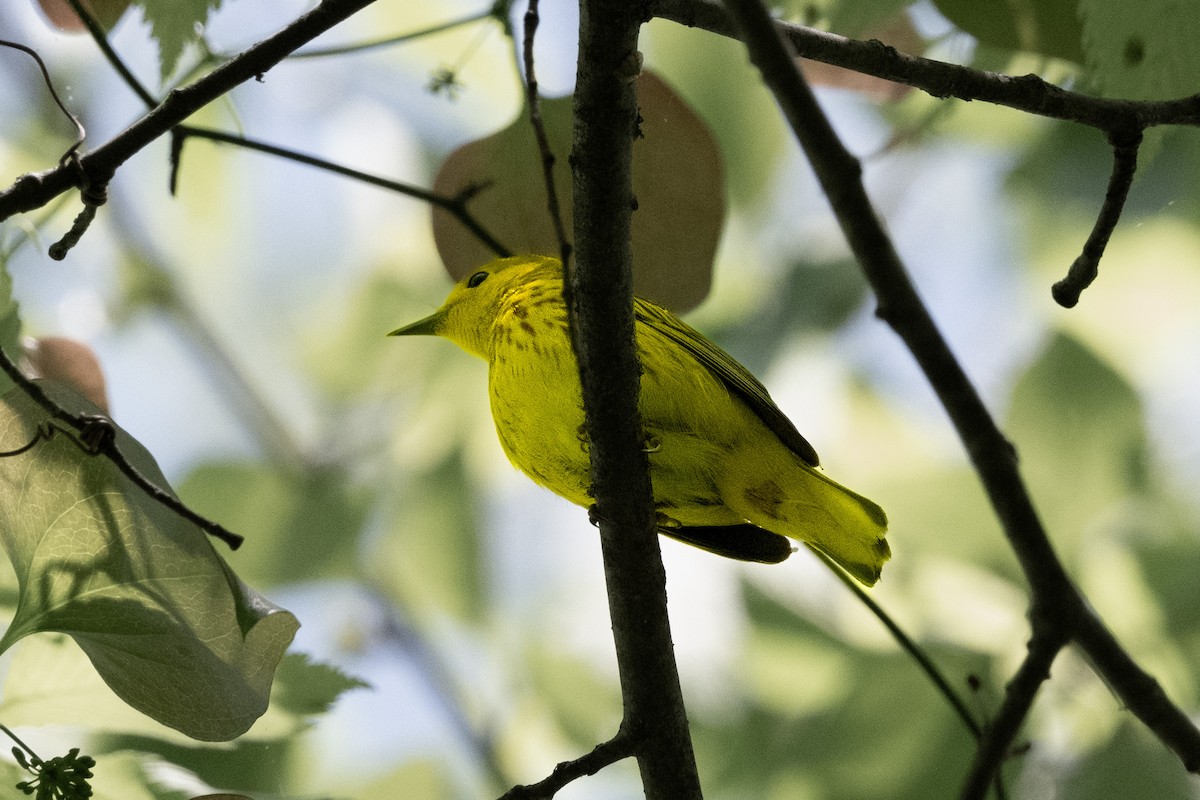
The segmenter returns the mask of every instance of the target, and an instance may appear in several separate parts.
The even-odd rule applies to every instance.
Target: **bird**
[[[641,367],[639,409],[659,533],[734,560],[775,564],[791,556],[793,539],[820,551],[864,585],[874,586],[891,554],[886,537],[888,519],[881,506],[825,476],[813,447],[774,403],[763,384],[729,354],[671,312],[649,300],[633,298],[636,347]],[[389,336],[432,335],[447,339],[487,362],[490,406],[501,447],[513,465],[537,483],[577,505],[594,510],[582,393],[563,294],[564,270],[560,260],[550,256],[528,255],[494,259],[460,280],[434,314],[390,332]]]

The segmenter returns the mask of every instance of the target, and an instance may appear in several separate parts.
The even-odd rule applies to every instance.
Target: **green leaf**
[[[186,46],[197,41],[210,12],[220,7],[222,0],[137,0],[142,7],[144,18],[150,26],[152,36],[159,44],[160,76],[165,81],[174,71],[180,56]]]
[[[1082,33],[1076,14],[1076,0],[1038,0],[1034,2],[1025,2],[985,0],[934,0],[938,10],[959,28],[970,34],[984,44],[1008,50],[1031,52],[1060,58],[1083,64]]]
[[[301,653],[290,653],[283,658],[275,676],[280,689],[272,700],[281,708],[301,716],[325,713],[344,692],[361,688],[369,688],[371,684],[346,674],[334,666],[312,660],[309,655]]]
[[[633,216],[634,292],[677,312],[695,307],[708,293],[716,250],[725,215],[724,182],[722,158],[707,124],[660,77],[645,71],[637,78],[641,135],[633,146],[633,186],[638,208]],[[493,135],[464,145],[448,156],[434,181],[434,191],[453,197],[472,187],[482,188],[470,202],[470,210],[495,237],[516,253],[559,253],[559,247],[549,215],[541,161],[526,109],[510,126]],[[540,107],[551,149],[559,161],[554,171],[556,190],[566,231],[571,231],[571,173],[566,161],[572,142],[572,97],[541,100]],[[496,256],[446,211],[434,207],[433,226],[438,251],[455,281]]]
[[[1120,505],[1129,494],[1148,489],[1146,444],[1140,400],[1132,386],[1108,364],[1074,338],[1056,333],[1015,388],[1007,428],[1020,453],[1022,468],[1046,525],[1058,541],[1086,546],[1086,527]]]
[[[0,689],[0,721],[11,726],[57,725],[100,731],[110,737],[136,737],[144,749],[150,741],[196,750],[194,739],[167,727],[129,706],[106,685],[83,651],[65,634],[45,634],[25,638],[11,649],[12,658]],[[323,664],[308,661],[304,654],[287,654],[276,671],[268,709],[238,741],[240,745],[249,742],[275,742],[295,736],[322,710],[317,706],[334,698],[341,685]],[[351,682],[355,679],[343,676],[344,681]]]
[[[1115,0],[1079,0],[1079,13],[1082,18],[1082,38],[1088,74],[1102,93],[1108,96],[1132,99],[1172,99],[1193,94],[1197,91],[1196,75],[1200,72],[1200,59],[1195,44],[1200,38],[1200,4],[1175,0],[1147,0],[1138,4],[1136,13],[1131,13],[1129,5]]]
[[[16,616],[0,641],[0,652],[32,633],[56,631],[70,634],[114,692],[139,711],[194,738],[209,741],[229,740],[243,733],[265,711],[274,670],[299,624],[295,618],[241,583],[215,551],[205,533],[135,487],[107,458],[87,455],[63,432],[20,455],[0,458],[0,536],[21,584]],[[48,414],[19,389],[0,398],[0,450],[9,451],[29,443]],[[149,453],[127,434],[117,428],[117,446],[141,473],[165,490],[168,485]],[[65,388],[42,384],[59,403],[76,413],[95,413],[95,408]]]

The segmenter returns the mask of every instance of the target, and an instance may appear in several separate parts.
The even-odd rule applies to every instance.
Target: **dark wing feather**
[[[785,537],[747,523],[742,525],[678,527],[662,526],[658,528],[659,533],[688,544],[724,557],[750,562],[774,564],[786,560],[793,551],[793,543]]]
[[[741,398],[746,404],[783,443],[810,466],[818,466],[819,460],[813,447],[797,430],[793,424],[774,403],[764,386],[743,366],[708,339],[667,310],[639,298],[634,299],[635,321],[649,326],[679,345],[699,361],[701,365],[720,378],[734,394]]]

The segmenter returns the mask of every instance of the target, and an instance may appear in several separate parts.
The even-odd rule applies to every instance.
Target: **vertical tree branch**
[[[622,731],[633,739],[646,797],[650,800],[690,800],[701,796],[667,616],[665,582],[638,413],[639,367],[635,351],[632,297],[631,215],[632,211],[631,150],[638,122],[634,80],[640,61],[636,43],[641,20],[634,5],[618,0],[581,0],[574,140],[571,162],[574,176],[574,232],[577,260],[565,290],[581,376],[607,586],[624,708]]]

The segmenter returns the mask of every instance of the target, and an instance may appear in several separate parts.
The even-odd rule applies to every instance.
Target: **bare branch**
[[[526,98],[531,121],[540,155],[547,198],[548,211],[559,245],[560,257],[565,269],[569,269],[571,248],[565,229],[554,179],[553,171],[556,159],[550,145],[541,113],[534,59],[534,44],[536,32],[539,23],[538,0],[529,0],[524,22],[523,58],[524,62]]]
[[[1021,728],[1040,687],[1049,677],[1051,665],[1066,643],[1065,632],[1053,625],[1039,625],[1035,623],[1033,635],[1028,645],[1026,657],[1006,688],[1005,697],[997,716],[990,722],[976,751],[975,758],[960,793],[960,800],[984,800],[990,783],[999,779],[1001,767],[1012,751],[1013,742]]]
[[[1039,116],[1077,122],[1106,132],[1138,130],[1161,125],[1200,125],[1200,94],[1168,101],[1137,101],[1096,97],[1059,88],[1035,75],[1010,76],[902,53],[876,40],[861,41],[776,20],[773,24],[788,41],[798,56],[838,66],[918,88],[935,97],[990,102]],[[650,0],[652,15],[726,36],[735,36],[735,26],[727,10],[716,0]]]
[[[637,6],[620,0],[585,0],[581,4],[574,140],[571,161],[574,179],[574,235],[578,260],[564,291],[581,379],[591,458],[592,485],[599,513],[601,543],[624,708],[622,727],[633,738],[647,800],[695,800],[701,793],[667,617],[665,575],[657,536],[647,464],[638,414],[639,366],[633,341],[631,215],[633,206],[631,154],[637,119],[635,80],[640,62],[636,41],[641,20]]]
[[[176,186],[175,174],[178,168],[183,142],[189,137],[207,139],[269,154],[328,171],[420,200],[446,210],[474,235],[500,257],[511,255],[511,251],[497,239],[467,210],[468,202],[484,187],[474,186],[456,196],[448,197],[423,188],[364,172],[320,158],[251,138],[196,126],[180,125],[175,128],[172,155],[172,193]]]
[[[55,104],[72,123],[75,127],[77,136],[76,140],[60,159],[60,163],[65,163],[83,143],[86,137],[86,131],[80,120],[64,104],[57,92],[45,63],[35,50],[25,45],[12,41],[0,39],[0,46],[11,48],[25,53],[34,59],[40,71],[45,85]]]
[[[537,783],[529,785],[516,786],[501,796],[498,800],[549,800],[559,791],[573,781],[586,776],[594,775],[600,770],[616,762],[634,755],[634,746],[623,728],[611,739],[598,745],[590,752],[574,760],[559,763],[548,777]]]
[[[1081,292],[1093,282],[1098,274],[1098,266],[1112,233],[1120,218],[1136,171],[1138,150],[1142,139],[1141,131],[1136,131],[1132,136],[1118,137],[1110,134],[1114,161],[1105,197],[1101,209],[1080,256],[1070,266],[1067,276],[1053,285],[1051,294],[1062,307],[1071,308],[1078,303]]]

